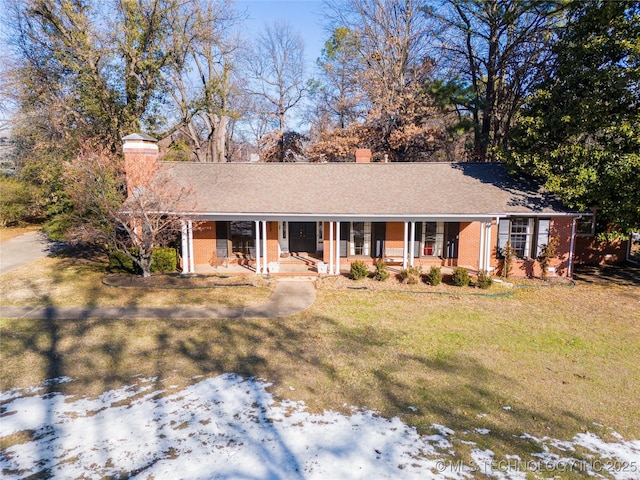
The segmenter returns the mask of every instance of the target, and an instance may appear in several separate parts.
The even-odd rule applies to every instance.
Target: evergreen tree
[[[570,207],[581,210],[596,208],[601,216],[617,230],[640,228],[640,3],[633,1],[615,1],[591,0],[574,2],[571,6],[568,20],[554,49],[556,61],[552,74],[529,99],[516,128],[512,133],[512,145],[506,156],[514,166],[543,180],[547,188],[558,194]]]

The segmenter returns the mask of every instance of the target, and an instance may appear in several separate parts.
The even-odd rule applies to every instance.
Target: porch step
[[[285,264],[295,264],[299,265],[301,264],[312,267],[315,267],[317,263],[321,261],[321,260],[302,255],[291,255],[288,257],[280,258],[278,263]]]
[[[269,275],[279,280],[314,281],[318,280],[319,276],[317,273],[311,272],[279,272],[277,273],[270,273]]]

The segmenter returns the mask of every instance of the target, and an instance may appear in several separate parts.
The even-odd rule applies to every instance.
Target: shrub
[[[401,271],[400,276],[401,280],[405,283],[410,285],[419,283],[421,278],[421,267],[409,267],[409,268]]]
[[[383,260],[378,260],[375,265],[375,271],[374,276],[375,280],[380,281],[386,281],[389,277],[390,275],[388,269],[386,265]]]
[[[350,275],[353,280],[359,280],[367,277],[369,272],[367,265],[363,262],[365,261],[357,260],[351,263],[350,270]]]
[[[456,267],[453,272],[452,278],[453,282],[456,286],[467,286],[470,281],[469,273],[467,269],[463,267]]]
[[[140,272],[136,263],[123,252],[118,250],[114,250],[109,253],[108,266],[108,271],[112,273],[125,273],[136,274]],[[135,254],[135,250],[131,250],[131,254]]]
[[[439,285],[442,281],[442,277],[441,268],[432,265],[427,275],[427,278],[430,285],[435,286]]]
[[[503,258],[502,273],[503,278],[509,278],[512,266],[513,260],[515,257],[515,251],[511,245],[510,241],[507,241],[501,253]]]
[[[553,237],[549,239],[548,244],[542,246],[541,252],[537,259],[540,265],[541,269],[541,278],[546,281],[548,277],[548,269],[553,258],[555,256],[559,241],[557,237]]]
[[[176,248],[154,248],[153,253],[151,267],[151,272],[171,273],[177,270],[178,258]]]
[[[478,287],[482,289],[487,289],[492,285],[493,281],[490,275],[487,271],[482,271],[478,274],[477,283]]]
[[[44,212],[42,206],[42,188],[35,186],[28,182],[17,179],[15,177],[0,175],[0,226],[5,227],[11,225],[19,224],[22,222],[40,222],[43,218]]]

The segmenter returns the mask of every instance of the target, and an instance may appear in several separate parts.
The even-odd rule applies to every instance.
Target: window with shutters
[[[523,259],[536,258],[541,252],[544,245],[548,244],[549,240],[551,220],[547,219],[523,218],[507,218],[500,219],[498,229],[498,257],[502,257],[502,252],[508,240],[516,256]]]

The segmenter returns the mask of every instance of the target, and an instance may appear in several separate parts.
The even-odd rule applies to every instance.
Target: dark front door
[[[384,245],[386,234],[386,223],[382,222],[372,222],[372,232],[373,254],[373,258],[382,258],[384,255]]]
[[[299,252],[316,253],[316,222],[289,222],[289,246],[290,252]]]
[[[229,255],[229,242],[228,240],[230,236],[229,234],[230,222],[220,221],[216,221],[216,259],[226,259]]]
[[[445,254],[445,258],[458,258],[458,245],[460,226],[459,222],[450,222],[445,224],[446,249]]]

